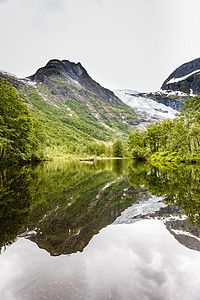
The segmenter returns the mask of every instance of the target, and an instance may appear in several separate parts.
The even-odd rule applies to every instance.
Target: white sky
[[[200,24],[200,0],[195,0],[0,0],[0,34],[1,38],[0,51],[0,69],[13,73],[20,77],[25,77],[33,74],[39,67],[44,66],[51,58],[67,59],[74,62],[81,62],[91,77],[105,87],[112,89],[126,88],[141,91],[151,91],[158,90],[166,78],[181,64],[194,59],[200,56],[200,40],[199,36]]]

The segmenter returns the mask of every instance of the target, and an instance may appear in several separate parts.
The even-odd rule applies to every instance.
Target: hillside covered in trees
[[[177,118],[173,120],[168,119],[154,124],[150,124],[145,131],[141,132],[136,130],[131,133],[128,139],[128,144],[129,152],[132,157],[142,160],[143,159],[148,159],[162,161],[191,162],[200,162],[200,95],[192,98],[188,98],[180,114],[177,114]]]

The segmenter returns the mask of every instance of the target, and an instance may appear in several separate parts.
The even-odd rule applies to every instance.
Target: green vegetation
[[[123,157],[123,146],[121,140],[117,139],[114,143],[112,147],[113,157]]]
[[[144,187],[152,194],[158,196],[163,196],[165,203],[171,206],[175,205],[181,208],[188,217],[190,222],[200,227],[200,170],[199,165],[191,165],[179,164],[178,166],[170,163],[160,164],[162,163],[157,163],[154,165],[147,163],[137,163],[133,161],[131,165],[129,165],[128,177],[131,185],[137,188]]]
[[[166,204],[179,206],[193,224],[200,225],[200,169],[198,165],[193,166],[182,164],[178,166],[169,163],[164,165],[159,164],[139,163],[133,160],[99,160],[92,164],[75,161],[64,161],[44,162],[32,167],[27,165],[21,168],[17,166],[4,169],[0,175],[0,247],[9,244],[21,233],[26,233],[27,227],[29,231],[35,230],[37,234],[32,234],[31,239],[37,243],[40,247],[45,249],[53,255],[82,251],[94,234],[98,233],[100,229],[113,222],[122,211],[131,205],[143,195],[147,190],[154,195],[163,196]]]
[[[40,122],[43,126],[46,137],[44,141],[44,148],[43,152],[45,157],[49,159],[57,157],[67,157],[76,156],[87,157],[87,155],[108,157],[112,155],[111,145],[113,140],[116,140],[118,136],[117,132],[124,132],[126,137],[131,131],[131,126],[118,121],[114,121],[106,117],[105,113],[101,113],[105,120],[104,123],[114,129],[111,130],[102,125],[88,109],[87,102],[83,104],[68,98],[63,102],[56,105],[52,102],[50,105],[42,96],[35,92],[32,92],[27,94],[26,98],[28,102],[32,104],[33,108],[30,113],[32,117]],[[103,107],[101,108],[97,100],[90,98],[90,102],[98,112],[104,111]],[[120,111],[123,110],[120,106]]]
[[[37,232],[37,242],[41,247],[46,249],[53,254],[56,253],[69,253],[82,250],[76,247],[85,247],[89,241],[100,229],[113,222],[118,215],[126,208],[134,202],[138,193],[127,190],[130,185],[125,175],[122,176],[123,170],[127,169],[127,161],[117,160],[101,160],[97,161],[93,164],[82,163],[77,161],[66,161],[47,162],[43,162],[33,167],[27,165],[21,168],[17,166],[5,169],[0,175],[0,206],[1,210],[0,219],[0,247],[8,244],[15,240],[16,236],[23,232],[34,230]],[[82,229],[80,235],[77,233]],[[126,195],[123,194],[126,188]]]
[[[12,89],[10,85],[4,83],[4,87],[8,86],[14,96],[16,105],[20,104],[18,110],[12,102],[4,101],[7,92],[1,88],[1,92],[2,110],[5,102],[9,105],[10,109],[9,113],[10,115],[9,119],[5,117],[5,111],[0,111],[0,121],[1,125],[0,134],[0,156],[5,161],[15,163],[20,161],[49,160],[57,158],[83,157],[94,156],[112,156],[112,144],[117,138],[126,139],[133,129],[131,124],[135,123],[136,117],[131,109],[125,105],[110,91],[102,87],[86,74],[86,78],[82,79],[83,83],[78,83],[72,79],[68,73],[64,74],[60,70],[58,65],[54,64],[50,64],[44,68],[41,68],[37,73],[34,84],[30,81],[26,80],[21,80],[6,75],[0,74],[0,78],[9,81],[16,89]],[[9,128],[9,134],[5,131]],[[13,135],[18,135],[17,139]],[[17,120],[18,116],[21,121]]]
[[[173,120],[165,120],[162,122],[149,125],[146,131],[140,132],[136,130],[131,133],[128,139],[128,146],[130,155],[137,159],[148,159],[160,161],[183,162],[200,162],[200,96],[195,96],[197,97],[187,99],[181,113]]]
[[[38,204],[41,199],[40,187],[41,181],[35,175],[33,169],[27,166],[19,168],[18,166],[14,166],[0,171],[0,248],[4,245],[8,244],[15,240],[16,237],[22,229],[24,225],[27,222],[32,206]]]
[[[32,105],[33,109],[29,110],[27,106],[9,83],[0,81],[0,152],[1,164],[17,163],[21,161],[32,161],[46,159],[51,159],[57,157],[69,157],[70,155],[81,156],[86,156],[90,155],[97,156],[111,156],[112,153],[110,141],[117,135],[100,124],[93,115],[87,109],[87,105],[68,99],[60,108],[45,101],[43,97],[36,92],[27,93],[26,98],[26,102]]]
[[[29,110],[27,106],[22,101],[20,97],[10,84],[6,82],[0,81],[0,160],[1,164],[9,163],[13,163],[21,161],[27,161],[42,158],[38,151],[38,147],[42,147],[41,144],[43,140],[43,134],[40,126],[40,122],[31,118]]]

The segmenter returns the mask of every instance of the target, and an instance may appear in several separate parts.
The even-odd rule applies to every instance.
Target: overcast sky
[[[34,74],[39,67],[46,65],[51,58],[66,59],[75,62],[81,62],[91,77],[105,87],[112,89],[124,88],[142,91],[151,91],[158,90],[166,78],[180,65],[200,56],[200,40],[199,36],[200,26],[200,0],[194,0],[0,0],[0,34],[1,38],[0,49],[0,69],[13,73],[20,77],[24,77]]]

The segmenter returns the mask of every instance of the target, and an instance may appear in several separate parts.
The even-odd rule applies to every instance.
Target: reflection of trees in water
[[[0,247],[13,241],[19,233],[25,231],[27,227],[31,230],[37,227],[38,234],[36,238],[43,248],[49,246],[54,254],[53,246],[54,242],[59,248],[60,253],[63,251],[62,244],[68,236],[70,246],[72,236],[76,237],[74,246],[79,249],[79,242],[86,244],[94,234],[95,234],[103,227],[113,222],[118,215],[141,196],[137,189],[144,185],[152,194],[159,196],[164,196],[167,203],[171,205],[175,203],[183,209],[193,223],[200,225],[200,190],[199,186],[200,178],[200,168],[191,166],[167,167],[161,167],[153,166],[147,163],[136,163],[132,161],[124,160],[102,160],[91,164],[75,162],[56,162],[42,163],[33,168],[29,167],[6,169],[0,173]],[[49,241],[49,245],[45,244],[45,240]],[[128,180],[124,174],[128,173]],[[66,253],[69,251],[65,248]]]
[[[149,164],[137,164],[133,162],[129,167],[128,177],[131,184],[136,187],[143,185],[153,194],[159,196],[164,196],[164,199],[167,204],[171,205],[175,204],[183,209],[185,213],[189,218],[191,223],[195,224],[200,226],[200,168],[197,166],[189,165],[179,165],[179,166],[171,164],[163,166],[153,166]]]
[[[22,168],[5,169],[1,174],[0,193],[0,247],[12,242],[20,232],[24,232],[28,226],[29,230],[40,228],[50,236],[56,232],[57,243],[59,235],[64,241],[66,237],[66,228],[71,234],[79,232],[79,228],[85,227],[90,223],[93,227],[93,234],[110,222],[113,222],[119,211],[130,204],[133,197],[127,197],[126,201],[120,201],[123,194],[123,187],[127,188],[129,184],[128,180],[116,182],[118,175],[123,173],[123,166],[121,162],[115,165],[111,160],[102,160],[91,164],[76,162],[68,162],[64,161],[56,162],[42,163],[34,167],[27,166]],[[105,191],[104,188],[109,183],[113,183]],[[96,197],[100,192],[100,198]],[[113,200],[119,198],[119,202]],[[97,222],[94,222],[95,218]]]
[[[112,169],[115,174],[119,177],[120,176],[123,174],[123,160],[121,159],[115,159],[117,160],[112,160]]]
[[[32,227],[38,227],[41,229],[36,230],[36,235],[32,235],[30,239],[38,244],[38,246],[46,250],[53,255],[67,254],[83,250],[93,236],[99,232],[103,227],[114,222],[121,212],[133,203],[138,195],[137,191],[129,190],[130,186],[129,182],[125,176],[120,176],[123,172],[123,166],[122,161],[118,164],[114,164],[114,161],[108,160],[97,161],[93,164],[81,163],[76,163],[76,169],[72,169],[68,163],[63,169],[61,168],[53,174],[50,169],[47,173],[51,173],[52,184],[45,193],[43,197],[44,201],[33,210],[29,219],[36,225]],[[39,226],[35,223],[39,221]],[[43,215],[40,214],[43,210]]]
[[[27,167],[20,168],[18,167],[14,167],[1,170],[0,175],[0,247],[10,243],[15,239],[22,227],[27,221],[28,215],[29,217],[30,208],[37,200],[40,192],[36,188],[35,182],[33,179],[33,172],[31,168]]]

